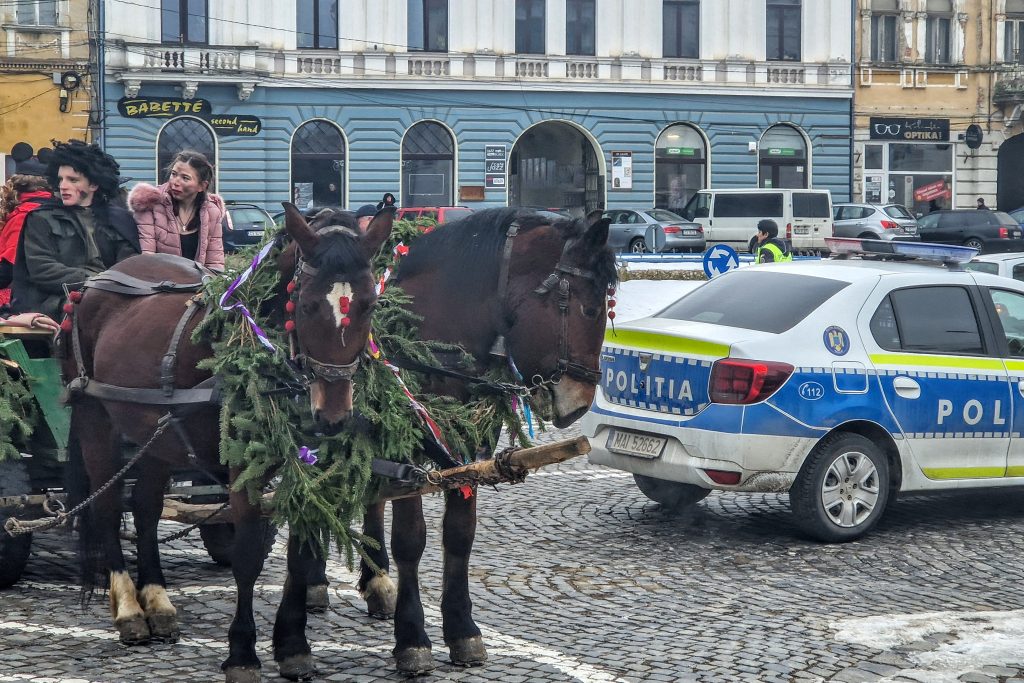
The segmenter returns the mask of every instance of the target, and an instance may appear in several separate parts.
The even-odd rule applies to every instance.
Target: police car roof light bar
[[[930,243],[891,241],[849,238],[834,238],[825,238],[826,244],[835,256],[841,259],[853,256],[897,260],[911,260],[940,262],[948,266],[958,267],[968,262],[978,254],[978,250],[968,247]]]

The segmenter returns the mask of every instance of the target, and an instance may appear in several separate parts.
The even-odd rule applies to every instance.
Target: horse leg
[[[396,643],[393,653],[395,657],[398,671],[407,675],[420,675],[428,673],[435,668],[431,655],[431,645],[424,628],[424,614],[419,591],[418,568],[426,543],[426,530],[423,515],[421,497],[393,500],[392,554],[398,569],[398,591],[395,615],[395,637]]]
[[[328,592],[329,582],[326,575],[326,556],[317,545],[308,570],[308,580],[306,591],[305,609],[311,613],[321,613],[326,611],[331,603]]]
[[[316,674],[311,655],[311,650],[305,634],[307,622],[307,592],[310,580],[316,577],[318,569],[322,570],[323,554],[314,538],[303,543],[295,533],[289,533],[287,560],[287,573],[281,603],[277,612],[273,634],[274,656],[278,663],[281,676],[290,680],[309,680]]]
[[[475,537],[477,493],[465,499],[460,490],[447,492],[443,526],[443,589],[441,605],[444,639],[449,648],[451,663],[463,666],[478,666],[486,662],[487,656],[480,631],[472,617],[472,603],[469,591],[468,576],[470,555]]]
[[[120,500],[123,482],[117,482],[94,500],[83,516],[81,528],[81,542],[83,549],[83,587],[93,586],[95,570],[109,571],[109,598],[112,618],[123,643],[131,645],[145,643],[150,639],[150,631],[142,608],[137,601],[135,585],[128,574],[120,542],[121,505]],[[76,435],[89,483],[90,495],[112,479],[121,466],[119,439],[115,438],[109,418],[100,405],[93,401],[82,399],[74,405],[72,416],[72,434]]]
[[[229,656],[221,665],[227,683],[259,683],[261,663],[256,653],[256,628],[253,612],[253,597],[255,583],[263,569],[264,559],[263,552],[267,521],[261,517],[260,510],[249,502],[247,491],[230,491],[229,498],[234,518],[235,534],[232,558],[232,570],[236,584],[236,610],[229,632]],[[230,480],[234,481],[239,471],[232,469]]]
[[[389,561],[386,545],[384,522],[385,502],[381,501],[367,506],[364,516],[363,534],[377,542],[377,549],[364,544],[363,549],[375,567],[371,566],[364,558],[360,562],[360,576],[357,586],[361,596],[366,602],[369,616],[380,619],[389,619],[394,618],[397,593],[396,586],[388,575]]]
[[[133,491],[133,505],[137,536],[139,601],[144,611],[152,638],[167,642],[177,642],[179,635],[176,610],[167,596],[165,578],[162,571],[158,545],[158,526],[163,506],[163,493],[170,474],[168,464],[156,458],[148,458],[140,472]]]

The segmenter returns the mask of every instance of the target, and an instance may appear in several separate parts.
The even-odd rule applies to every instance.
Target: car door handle
[[[920,397],[921,391],[920,386],[913,378],[902,376],[894,378],[893,385],[894,389],[899,396],[909,399],[916,399]]]

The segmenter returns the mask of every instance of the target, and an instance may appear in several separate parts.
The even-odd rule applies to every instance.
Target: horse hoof
[[[307,586],[306,605],[307,612],[312,612],[316,613],[325,612],[330,605],[330,601],[327,584],[320,584]]]
[[[261,683],[261,670],[257,667],[229,667],[224,670],[225,676],[225,683]]]
[[[292,681],[303,681],[312,680],[316,673],[311,654],[299,654],[287,657],[279,663],[279,672],[282,677]]]
[[[416,676],[428,674],[434,670],[435,666],[431,654],[431,649],[428,647],[413,647],[400,650],[396,650],[394,654],[396,662],[396,667],[399,673],[409,676]]]
[[[155,614],[147,617],[147,621],[152,640],[168,643],[175,643],[179,640],[180,633],[177,622],[176,615],[172,614]]]
[[[448,643],[451,662],[456,665],[470,667],[479,666],[485,663],[487,659],[486,649],[481,636],[474,636],[467,638],[460,639]]]
[[[144,644],[150,641],[151,637],[151,633],[145,618],[141,616],[137,616],[117,622],[116,626],[119,632],[120,640],[124,645],[135,645]]]
[[[371,580],[362,594],[366,602],[368,615],[376,619],[389,620],[394,617],[397,601],[397,588],[392,580],[386,575],[378,575]]]

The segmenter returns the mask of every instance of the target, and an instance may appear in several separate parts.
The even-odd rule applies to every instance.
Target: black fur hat
[[[46,176],[51,186],[56,190],[59,186],[58,174],[61,166],[69,166],[88,178],[90,182],[98,186],[97,197],[106,202],[117,196],[119,191],[119,165],[113,157],[103,151],[99,146],[78,140],[71,140],[67,142],[54,141],[53,153],[49,155]]]

